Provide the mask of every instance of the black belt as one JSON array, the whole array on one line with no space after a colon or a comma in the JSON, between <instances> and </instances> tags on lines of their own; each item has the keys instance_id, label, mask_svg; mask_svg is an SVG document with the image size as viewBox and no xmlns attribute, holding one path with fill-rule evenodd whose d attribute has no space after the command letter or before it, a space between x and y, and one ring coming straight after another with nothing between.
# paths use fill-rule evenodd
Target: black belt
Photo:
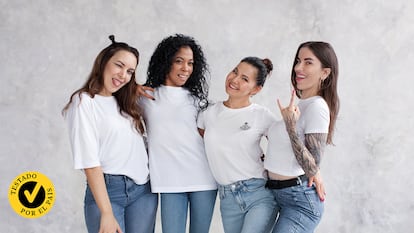
<instances>
[{"instance_id":1,"label":"black belt","mask_svg":"<svg viewBox=\"0 0 414 233\"><path fill-rule=\"evenodd\" d=\"M292 179L286 180L268 180L266 184L266 187L270 189L281 189L294 186L300 185L309 178L306 177L306 175L302 175L300 176Z\"/></svg>"}]
</instances>

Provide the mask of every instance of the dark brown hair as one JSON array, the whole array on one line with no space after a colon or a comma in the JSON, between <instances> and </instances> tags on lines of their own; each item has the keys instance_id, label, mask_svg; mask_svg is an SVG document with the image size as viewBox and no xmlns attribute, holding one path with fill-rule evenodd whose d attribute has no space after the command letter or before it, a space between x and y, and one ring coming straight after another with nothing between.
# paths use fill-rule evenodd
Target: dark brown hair
<instances>
[{"instance_id":1,"label":"dark brown hair","mask_svg":"<svg viewBox=\"0 0 414 233\"><path fill-rule=\"evenodd\" d=\"M333 144L333 135L339 109L339 98L337 92L338 70L338 62L337 57L334 50L330 44L325 42L317 41L310 41L301 44L298 48L295 57L293 64L291 75L291 80L292 84L296 91L298 97L301 98L301 92L297 89L296 74L294 68L298 61L298 57L300 49L305 47L311 50L314 55L318 58L322 65L322 68L330 68L330 74L325 80L321 82L320 88L317 94L325 100L328 105L330 113L330 121L328 135L327 140L327 144Z\"/></svg>"},{"instance_id":2,"label":"dark brown hair","mask_svg":"<svg viewBox=\"0 0 414 233\"><path fill-rule=\"evenodd\" d=\"M119 51L126 51L132 53L136 57L138 66L139 60L139 53L137 49L128 45L128 44L120 42L115 42L114 35L109 36L112 42L112 44L102 50L97 56L91 71L85 84L71 95L69 101L62 110L62 114L64 115L72 102L74 96L78 94L80 99L82 93L88 93L91 98L92 98L102 90L104 86L103 73L106 65L111 58ZM137 85L135 81L135 71L131 77L130 81L116 92L113 95L118 103L120 114L126 114L132 117L134 125L138 132L143 133L143 126L141 120L141 110L137 102L138 98L136 91Z\"/></svg>"}]
</instances>

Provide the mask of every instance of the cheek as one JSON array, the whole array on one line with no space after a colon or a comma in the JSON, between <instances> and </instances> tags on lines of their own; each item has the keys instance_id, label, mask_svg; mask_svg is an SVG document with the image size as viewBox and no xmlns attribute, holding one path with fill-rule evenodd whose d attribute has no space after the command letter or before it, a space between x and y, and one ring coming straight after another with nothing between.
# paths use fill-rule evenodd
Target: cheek
<instances>
[{"instance_id":1,"label":"cheek","mask_svg":"<svg viewBox=\"0 0 414 233\"><path fill-rule=\"evenodd\" d=\"M126 79L125 83L129 83L132 79L132 76L128 76Z\"/></svg>"}]
</instances>

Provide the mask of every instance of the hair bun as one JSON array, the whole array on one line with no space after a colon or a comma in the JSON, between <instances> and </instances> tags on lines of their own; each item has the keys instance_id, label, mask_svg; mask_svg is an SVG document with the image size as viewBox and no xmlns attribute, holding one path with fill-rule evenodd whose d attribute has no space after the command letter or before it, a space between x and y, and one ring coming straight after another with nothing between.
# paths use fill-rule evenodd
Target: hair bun
<instances>
[{"instance_id":1,"label":"hair bun","mask_svg":"<svg viewBox=\"0 0 414 233\"><path fill-rule=\"evenodd\" d=\"M116 43L115 40L115 36L114 35L110 35L109 38L112 42L112 44Z\"/></svg>"},{"instance_id":2,"label":"hair bun","mask_svg":"<svg viewBox=\"0 0 414 233\"><path fill-rule=\"evenodd\" d=\"M266 58L264 60L263 58L263 62L265 65L268 73L270 73L273 69L273 65L270 59Z\"/></svg>"}]
</instances>

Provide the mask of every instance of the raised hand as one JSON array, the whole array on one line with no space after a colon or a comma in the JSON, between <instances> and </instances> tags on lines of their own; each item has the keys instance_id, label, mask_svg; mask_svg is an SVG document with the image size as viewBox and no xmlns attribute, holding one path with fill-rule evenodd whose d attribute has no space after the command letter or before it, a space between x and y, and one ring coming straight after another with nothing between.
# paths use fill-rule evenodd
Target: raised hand
<instances>
[{"instance_id":1,"label":"raised hand","mask_svg":"<svg viewBox=\"0 0 414 233\"><path fill-rule=\"evenodd\" d=\"M287 125L287 126L293 123L294 125L299 118L300 114L299 108L294 104L295 100L295 96L296 94L295 90L293 90L291 96L290 102L288 106L287 107L283 107L278 98L277 101L277 102L282 116Z\"/></svg>"}]
</instances>

